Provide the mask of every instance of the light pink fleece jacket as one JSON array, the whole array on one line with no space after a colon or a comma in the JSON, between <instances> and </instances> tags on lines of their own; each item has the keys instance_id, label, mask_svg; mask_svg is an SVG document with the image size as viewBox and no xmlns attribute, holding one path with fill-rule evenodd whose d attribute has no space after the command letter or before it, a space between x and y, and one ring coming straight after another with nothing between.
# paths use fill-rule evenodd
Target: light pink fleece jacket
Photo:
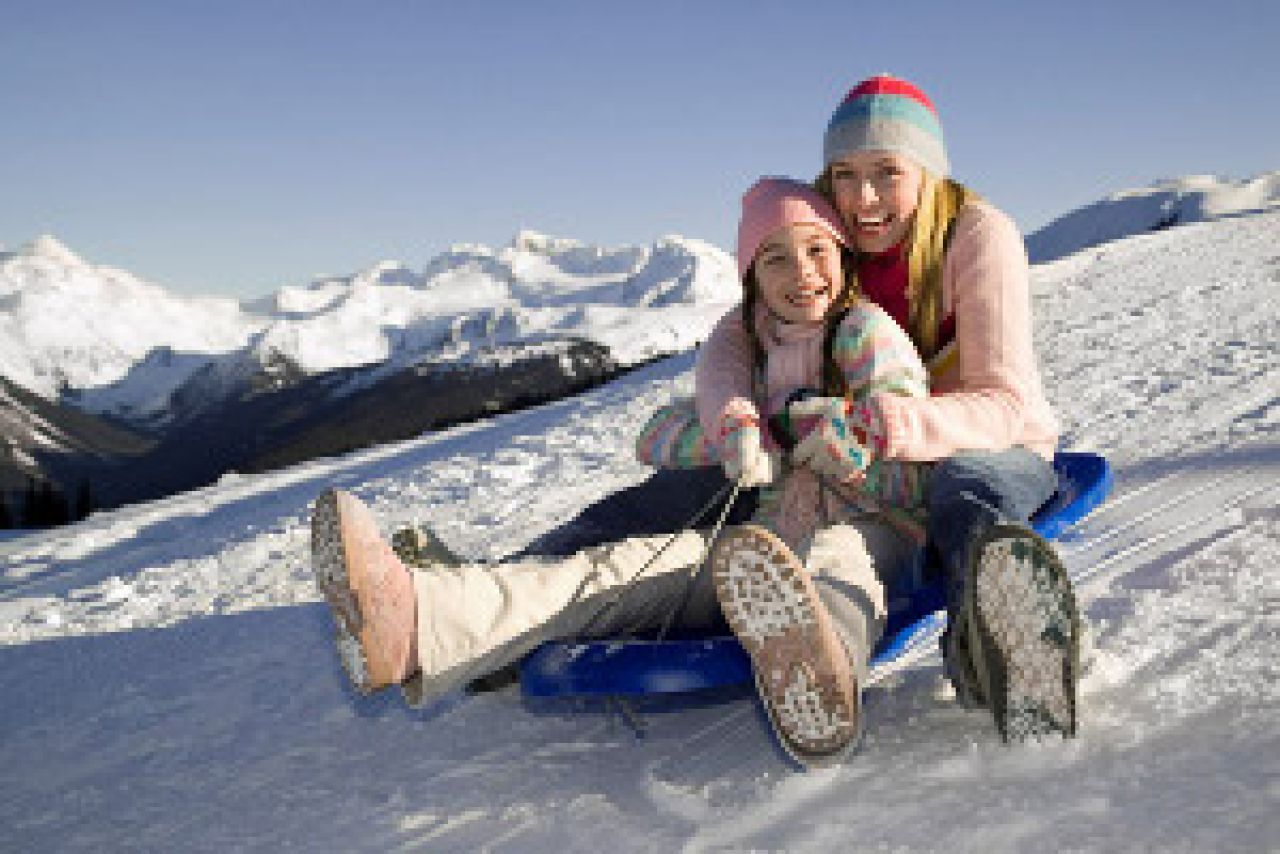
<instances>
[{"instance_id":1,"label":"light pink fleece jacket","mask_svg":"<svg viewBox=\"0 0 1280 854\"><path fill-rule=\"evenodd\" d=\"M956 341L930 362L931 397L924 399L879 394L872 400L882 419L887 441L884 458L915 461L937 461L964 450L1004 450L1020 444L1051 461L1058 436L1056 420L1044 394L1032 342L1028 259L1021 235L1006 214L983 202L967 205L958 215L943 266L943 311L956 314ZM718 424L725 411L742 411L752 398L753 372L751 348L738 312L731 312L720 320L699 352L697 370L699 417L706 429Z\"/></svg>"}]
</instances>

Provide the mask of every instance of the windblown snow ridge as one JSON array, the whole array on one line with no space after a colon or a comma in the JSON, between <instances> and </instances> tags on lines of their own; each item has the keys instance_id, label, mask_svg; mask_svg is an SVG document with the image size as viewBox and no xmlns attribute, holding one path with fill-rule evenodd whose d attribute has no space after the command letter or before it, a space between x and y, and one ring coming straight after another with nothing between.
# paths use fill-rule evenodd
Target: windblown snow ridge
<instances>
[{"instance_id":1,"label":"windblown snow ridge","mask_svg":"<svg viewBox=\"0 0 1280 854\"><path fill-rule=\"evenodd\" d=\"M1036 263L1054 260L1088 247L1130 236L1173 226L1259 212L1280 207L1280 172L1270 172L1245 180L1235 180L1208 175L1200 175L1159 181L1146 188L1122 191L1062 216L1030 235L1026 241L1030 259Z\"/></svg>"}]
</instances>

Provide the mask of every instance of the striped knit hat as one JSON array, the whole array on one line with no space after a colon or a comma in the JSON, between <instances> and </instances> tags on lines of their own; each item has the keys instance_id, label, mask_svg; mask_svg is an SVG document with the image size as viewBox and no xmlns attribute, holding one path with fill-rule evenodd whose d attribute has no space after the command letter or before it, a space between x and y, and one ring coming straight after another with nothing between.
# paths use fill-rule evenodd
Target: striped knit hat
<instances>
[{"instance_id":1,"label":"striped knit hat","mask_svg":"<svg viewBox=\"0 0 1280 854\"><path fill-rule=\"evenodd\" d=\"M843 156L857 151L880 150L897 152L910 157L939 178L948 175L950 170L939 119L934 105L918 87L904 80L887 75L877 75L861 82L849 92L832 117L824 136L824 164L828 165Z\"/></svg>"}]
</instances>

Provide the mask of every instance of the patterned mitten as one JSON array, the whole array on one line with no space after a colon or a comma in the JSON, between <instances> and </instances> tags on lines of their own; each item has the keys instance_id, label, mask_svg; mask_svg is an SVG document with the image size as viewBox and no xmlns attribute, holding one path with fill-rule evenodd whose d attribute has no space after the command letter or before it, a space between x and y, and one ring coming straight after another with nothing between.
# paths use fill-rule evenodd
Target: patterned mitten
<instances>
[{"instance_id":1,"label":"patterned mitten","mask_svg":"<svg viewBox=\"0 0 1280 854\"><path fill-rule=\"evenodd\" d=\"M854 403L840 397L812 397L791 404L787 411L796 435L802 437L792 452L792 463L806 466L818 473L839 483L851 484L862 480L870 463L884 451L885 442L879 414L873 406L865 403Z\"/></svg>"}]
</instances>

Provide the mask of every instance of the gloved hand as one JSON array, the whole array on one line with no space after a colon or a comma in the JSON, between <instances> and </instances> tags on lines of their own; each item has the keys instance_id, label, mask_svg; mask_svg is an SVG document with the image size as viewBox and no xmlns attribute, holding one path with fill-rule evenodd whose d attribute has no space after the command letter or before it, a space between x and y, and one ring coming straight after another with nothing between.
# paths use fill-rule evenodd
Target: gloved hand
<instances>
[{"instance_id":1,"label":"gloved hand","mask_svg":"<svg viewBox=\"0 0 1280 854\"><path fill-rule=\"evenodd\" d=\"M769 484L776 478L781 469L780 455L764 451L758 418L744 415L726 415L720 441L723 469L730 480L744 487L751 487Z\"/></svg>"},{"instance_id":2,"label":"gloved hand","mask_svg":"<svg viewBox=\"0 0 1280 854\"><path fill-rule=\"evenodd\" d=\"M885 442L878 412L869 404L851 402L841 397L811 397L788 405L788 413L793 432L800 438L791 455L792 464L807 466L817 473L841 483L856 483L862 479L869 464L884 451Z\"/></svg>"}]
</instances>

